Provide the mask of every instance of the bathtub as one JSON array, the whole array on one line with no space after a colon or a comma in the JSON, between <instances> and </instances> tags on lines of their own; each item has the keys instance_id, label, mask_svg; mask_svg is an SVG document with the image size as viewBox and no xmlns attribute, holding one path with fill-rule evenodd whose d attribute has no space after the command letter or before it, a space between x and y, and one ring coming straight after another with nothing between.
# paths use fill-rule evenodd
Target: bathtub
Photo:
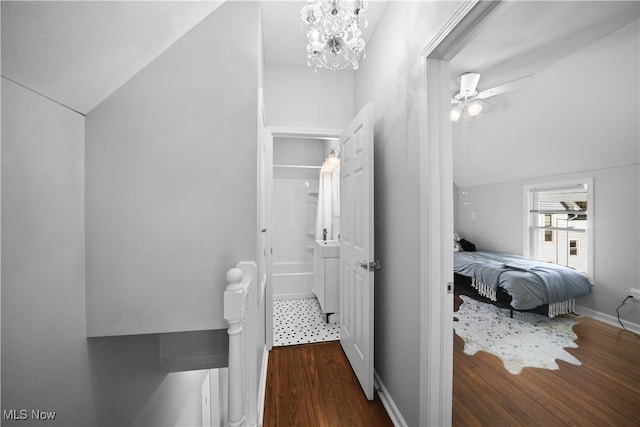
<instances>
[{"instance_id":1,"label":"bathtub","mask_svg":"<svg viewBox=\"0 0 640 427\"><path fill-rule=\"evenodd\" d=\"M312 291L314 280L313 262L281 262L273 264L273 299L290 299L313 298L314 295Z\"/></svg>"}]
</instances>

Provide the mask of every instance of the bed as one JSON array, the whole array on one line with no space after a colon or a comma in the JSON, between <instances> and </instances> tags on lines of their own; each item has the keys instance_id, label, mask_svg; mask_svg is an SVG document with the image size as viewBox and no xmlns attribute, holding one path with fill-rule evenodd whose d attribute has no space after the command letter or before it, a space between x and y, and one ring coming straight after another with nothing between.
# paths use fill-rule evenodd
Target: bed
<instances>
[{"instance_id":1,"label":"bed","mask_svg":"<svg viewBox=\"0 0 640 427\"><path fill-rule=\"evenodd\" d=\"M454 274L456 286L471 285L479 295L504 306L520 311L539 311L543 308L549 317L573 312L575 307L575 298L587 295L591 292L591 286L586 276L574 269L560 265L531 260L520 256L484 250L454 252Z\"/></svg>"}]
</instances>

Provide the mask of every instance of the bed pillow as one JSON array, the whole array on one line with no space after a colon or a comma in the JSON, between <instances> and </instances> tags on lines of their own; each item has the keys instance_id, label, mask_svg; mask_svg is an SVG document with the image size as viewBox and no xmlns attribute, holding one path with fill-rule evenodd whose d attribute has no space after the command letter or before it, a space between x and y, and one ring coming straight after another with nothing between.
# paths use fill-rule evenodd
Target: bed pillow
<instances>
[{"instance_id":1,"label":"bed pillow","mask_svg":"<svg viewBox=\"0 0 640 427\"><path fill-rule=\"evenodd\" d=\"M471 242L463 238L459 242L461 246L463 251L474 251L476 250L476 246Z\"/></svg>"}]
</instances>

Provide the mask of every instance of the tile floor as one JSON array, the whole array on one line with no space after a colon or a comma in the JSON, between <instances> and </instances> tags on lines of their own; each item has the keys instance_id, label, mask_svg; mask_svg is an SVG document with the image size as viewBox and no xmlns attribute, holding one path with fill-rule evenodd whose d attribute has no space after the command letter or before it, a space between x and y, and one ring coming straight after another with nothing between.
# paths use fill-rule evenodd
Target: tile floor
<instances>
[{"instance_id":1,"label":"tile floor","mask_svg":"<svg viewBox=\"0 0 640 427\"><path fill-rule=\"evenodd\" d=\"M280 300L273 300L273 346L283 346L328 341L339 340L339 323L325 323L325 316L321 311L319 304L316 298L306 298L302 299Z\"/></svg>"}]
</instances>

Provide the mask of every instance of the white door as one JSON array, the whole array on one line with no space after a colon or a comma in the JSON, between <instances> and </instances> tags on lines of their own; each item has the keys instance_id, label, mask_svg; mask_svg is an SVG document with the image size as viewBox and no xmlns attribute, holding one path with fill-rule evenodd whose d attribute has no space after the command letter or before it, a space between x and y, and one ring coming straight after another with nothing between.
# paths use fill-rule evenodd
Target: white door
<instances>
[{"instance_id":1,"label":"white door","mask_svg":"<svg viewBox=\"0 0 640 427\"><path fill-rule=\"evenodd\" d=\"M258 307L261 308L261 304L265 304L265 319L264 323L265 343L269 351L272 347L273 336L272 331L272 264L271 259L272 255L271 242L271 209L273 178L273 162L272 157L273 135L266 126L264 100L262 89L259 89L258 94L258 209L258 239L259 251L257 255L258 261L258 273L260 286L257 293Z\"/></svg>"},{"instance_id":2,"label":"white door","mask_svg":"<svg viewBox=\"0 0 640 427\"><path fill-rule=\"evenodd\" d=\"M266 196L263 202L263 206L265 218L265 240L262 248L265 258L266 289L265 290L265 329L267 350L271 350L273 346L273 251L272 244L273 216L273 135L269 129L265 129L265 170L263 178L266 184L265 187Z\"/></svg>"},{"instance_id":3,"label":"white door","mask_svg":"<svg viewBox=\"0 0 640 427\"><path fill-rule=\"evenodd\" d=\"M267 192L268 182L268 178L267 173L269 168L267 151L269 135L264 118L264 105L262 97L262 91L259 91L259 98L258 125L258 143L259 165L259 198L258 202L259 210L259 230L260 249L258 266L259 266L260 289L259 296L262 297L262 292L267 280L268 248L268 231L267 222L268 196Z\"/></svg>"},{"instance_id":4,"label":"white door","mask_svg":"<svg viewBox=\"0 0 640 427\"><path fill-rule=\"evenodd\" d=\"M341 153L340 176L341 180L340 201L341 233L340 271L341 291L340 306L341 320L340 341L350 363L368 399L373 400L373 349L374 269L373 265L374 258L373 184L373 108L370 102L358 114L345 130L341 138Z\"/></svg>"}]
</instances>

